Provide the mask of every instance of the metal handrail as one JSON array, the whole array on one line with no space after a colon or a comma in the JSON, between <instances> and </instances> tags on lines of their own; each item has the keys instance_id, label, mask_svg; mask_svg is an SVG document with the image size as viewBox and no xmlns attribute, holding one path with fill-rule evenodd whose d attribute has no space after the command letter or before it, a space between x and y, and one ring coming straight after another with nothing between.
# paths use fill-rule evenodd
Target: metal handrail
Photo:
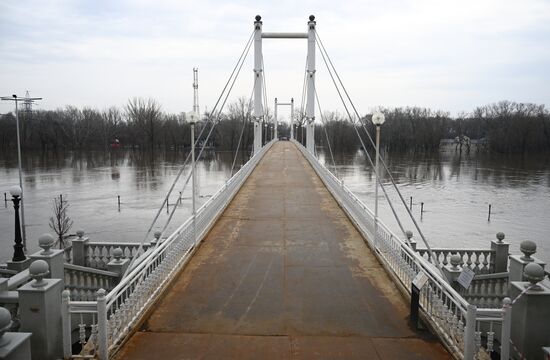
<instances>
[{"instance_id":1,"label":"metal handrail","mask_svg":"<svg viewBox=\"0 0 550 360\"><path fill-rule=\"evenodd\" d=\"M372 211L340 180L312 154L294 139L293 142L302 153L329 191L361 233L375 254L389 273L398 283L401 289L410 296L412 279L421 271L428 277L427 285L421 289L420 298L420 305L426 316L426 320L456 357L471 359L478 350L480 342L477 338L482 332L476 331L478 322L496 322L502 324L501 343L501 355L506 357L509 352L509 339L511 322L510 313L511 309L507 303L501 308L489 309L485 308L479 309L472 305L449 284L441 275L438 268L429 262L379 220L375 219ZM487 349L492 348L493 344L488 342Z\"/></svg>"},{"instance_id":2,"label":"metal handrail","mask_svg":"<svg viewBox=\"0 0 550 360\"><path fill-rule=\"evenodd\" d=\"M97 312L97 323L98 333L98 354L100 358L107 358L109 353L115 349L131 331L132 328L154 302L174 275L190 257L197 245L205 236L244 183L257 164L276 140L274 140L265 145L261 151L256 154L233 176L204 204L197 210L195 218L190 217L167 238L144 253L132 266L125 277L107 294L98 292L97 301L88 302L72 301L68 298L68 294L64 299L65 304L64 337L64 353L67 358L74 357L71 353L71 342L69 330L71 314ZM196 240L193 240L193 221L196 227Z\"/></svg>"}]
</instances>

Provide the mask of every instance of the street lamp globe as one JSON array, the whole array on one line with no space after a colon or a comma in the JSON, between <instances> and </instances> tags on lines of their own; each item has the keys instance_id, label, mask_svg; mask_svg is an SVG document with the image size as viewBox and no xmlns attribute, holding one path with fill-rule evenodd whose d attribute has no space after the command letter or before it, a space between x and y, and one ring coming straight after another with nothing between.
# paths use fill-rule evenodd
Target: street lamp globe
<instances>
[{"instance_id":1,"label":"street lamp globe","mask_svg":"<svg viewBox=\"0 0 550 360\"><path fill-rule=\"evenodd\" d=\"M10 187L9 191L12 196L15 197L20 197L22 193L22 190L20 186L16 185Z\"/></svg>"},{"instance_id":2,"label":"street lamp globe","mask_svg":"<svg viewBox=\"0 0 550 360\"><path fill-rule=\"evenodd\" d=\"M372 117L372 121L374 125L379 126L381 126L385 121L385 117L383 113L379 112L375 112Z\"/></svg>"},{"instance_id":3,"label":"street lamp globe","mask_svg":"<svg viewBox=\"0 0 550 360\"><path fill-rule=\"evenodd\" d=\"M189 122L190 124L194 124L198 122L200 118L200 117L198 113L194 111L192 111L187 114L189 118Z\"/></svg>"}]
</instances>

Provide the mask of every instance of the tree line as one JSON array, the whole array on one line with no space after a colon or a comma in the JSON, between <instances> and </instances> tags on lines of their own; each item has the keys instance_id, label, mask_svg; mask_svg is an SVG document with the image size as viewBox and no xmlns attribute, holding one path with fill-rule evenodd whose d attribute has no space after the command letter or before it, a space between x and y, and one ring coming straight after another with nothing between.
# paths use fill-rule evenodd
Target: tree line
<instances>
[{"instance_id":1,"label":"tree line","mask_svg":"<svg viewBox=\"0 0 550 360\"><path fill-rule=\"evenodd\" d=\"M509 153L550 152L550 113L543 105L502 101L497 103L478 107L470 113L462 113L454 118L447 112L417 107L381 108L377 110L384 113L386 121L381 128L381 146L390 151L434 151L440 148L441 139L455 139L459 137L467 137L476 141L482 147L494 152ZM367 132L375 140L375 127L370 120L373 115L367 115L356 121L337 113L331 112L324 114L321 125L316 127L316 142L331 147L335 152L352 150L362 146L360 136L367 150L372 148Z\"/></svg>"},{"instance_id":2,"label":"tree line","mask_svg":"<svg viewBox=\"0 0 550 360\"><path fill-rule=\"evenodd\" d=\"M173 114L164 112L159 103L152 99L133 98L122 108L112 107L102 110L70 106L55 110L39 110L19 113L22 147L27 149L54 150L110 149L115 143L127 148L145 150L186 148L190 146L190 125L185 113ZM447 112L417 107L382 108L376 109L385 114L386 121L382 127L381 145L390 151L434 151L439 148L441 140L465 136L479 140L490 150L503 153L541 152L550 150L550 113L543 105L502 101L476 108L470 113L464 113L454 118ZM219 150L233 151L238 148L248 152L253 145L253 123L251 113L251 104L243 97L228 105L223 113L207 114L198 122L196 134L202 134L199 140L205 142L208 132L213 131L207 143ZM375 129L370 120L371 115L366 115L359 119L353 119L336 112L324 112L320 117L315 134L317 144L331 148L335 152L352 151L362 146L361 139L367 148L371 147L367 133L374 139ZM15 114L9 113L0 116L0 148L4 151L17 148ZM298 113L295 131L298 141L305 137L305 114ZM278 130L280 135L289 136L290 132L288 125L280 124ZM264 141L271 138L272 128L264 126ZM268 122L273 117L268 113Z\"/></svg>"}]
</instances>

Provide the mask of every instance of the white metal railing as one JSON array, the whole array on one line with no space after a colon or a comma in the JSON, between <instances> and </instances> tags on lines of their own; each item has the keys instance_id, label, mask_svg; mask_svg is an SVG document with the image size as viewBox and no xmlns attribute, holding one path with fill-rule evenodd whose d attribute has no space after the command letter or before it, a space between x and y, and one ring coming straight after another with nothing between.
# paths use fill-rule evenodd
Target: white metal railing
<instances>
[{"instance_id":1,"label":"white metal railing","mask_svg":"<svg viewBox=\"0 0 550 360\"><path fill-rule=\"evenodd\" d=\"M271 141L256 154L197 211L195 221L191 217L166 239L139 258L129 273L108 294L102 289L98 291L96 301L70 301L70 293L66 290L63 295L63 346L65 358L81 358L88 355L94 355L101 359L108 359L109 355L116 349L162 292L168 283L187 261L198 243L202 240L239 190L258 163L275 141ZM72 354L73 335L77 330L79 335L78 340L86 351L77 355ZM86 329L90 330L91 336L86 339Z\"/></svg>"},{"instance_id":2,"label":"white metal railing","mask_svg":"<svg viewBox=\"0 0 550 360\"><path fill-rule=\"evenodd\" d=\"M428 323L456 358L474 359L482 348L483 342L485 351L494 349L494 329L498 328L502 331L497 338L502 343L500 351L502 358L508 359L509 349L510 319L511 308L505 300L503 309L478 309L466 301L440 274L437 268L416 252L379 220L376 227L374 213L358 198L354 195L348 187L331 172L312 154L298 142L293 141L305 157L336 200L363 235L367 242L401 290L410 295L412 280L422 271L428 278L426 285L422 287L420 294L420 306Z\"/></svg>"}]
</instances>

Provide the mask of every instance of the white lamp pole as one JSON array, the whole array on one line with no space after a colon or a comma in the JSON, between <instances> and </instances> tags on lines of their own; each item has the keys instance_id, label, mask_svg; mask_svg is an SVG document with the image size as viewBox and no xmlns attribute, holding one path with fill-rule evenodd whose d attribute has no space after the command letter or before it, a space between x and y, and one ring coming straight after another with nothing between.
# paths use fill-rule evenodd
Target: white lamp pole
<instances>
[{"instance_id":1,"label":"white lamp pole","mask_svg":"<svg viewBox=\"0 0 550 360\"><path fill-rule=\"evenodd\" d=\"M380 129L381 125L385 122L385 118L383 113L377 112L373 114L372 119L373 124L376 126L376 150L375 171L376 175L375 196L375 220L374 229L375 233L374 236L375 244L376 248L378 244L377 238L378 239L377 233L378 223L378 188L380 183L379 160L380 155L379 154L380 133Z\"/></svg>"},{"instance_id":2,"label":"white lamp pole","mask_svg":"<svg viewBox=\"0 0 550 360\"><path fill-rule=\"evenodd\" d=\"M196 184L196 175L195 168L196 170L195 161L195 134L194 136L195 128L195 121L196 113L193 113L192 120L190 123L191 127L191 141L192 163L192 206L193 228L193 239L195 246L197 241L196 232L196 188L195 190Z\"/></svg>"}]
</instances>

